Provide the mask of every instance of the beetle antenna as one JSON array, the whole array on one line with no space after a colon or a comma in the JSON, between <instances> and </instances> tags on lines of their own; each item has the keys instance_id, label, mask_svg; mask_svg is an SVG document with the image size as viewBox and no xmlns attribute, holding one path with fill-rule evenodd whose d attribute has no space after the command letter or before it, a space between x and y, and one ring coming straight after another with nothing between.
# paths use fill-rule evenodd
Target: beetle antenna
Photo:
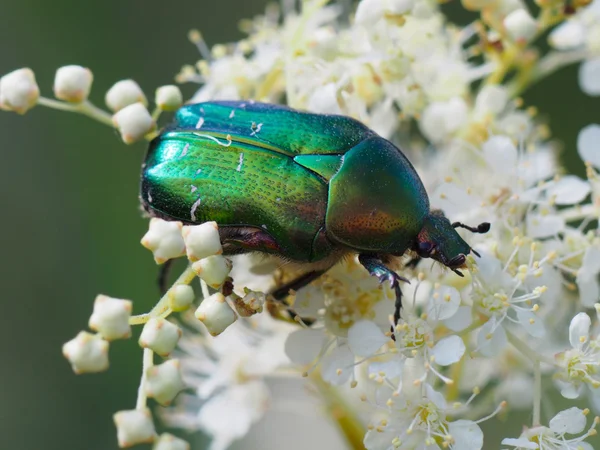
<instances>
[{"instance_id":1,"label":"beetle antenna","mask_svg":"<svg viewBox=\"0 0 600 450\"><path fill-rule=\"evenodd\" d=\"M467 225L460 222L455 222L451 225L455 228L459 227L464 228L474 233L478 233L482 234L487 233L490 229L490 223L486 222L484 222L480 224L476 227L472 227Z\"/></svg>"},{"instance_id":2,"label":"beetle antenna","mask_svg":"<svg viewBox=\"0 0 600 450\"><path fill-rule=\"evenodd\" d=\"M472 248L471 247L471 252L475 254L476 256L480 258L481 256L479 253Z\"/></svg>"},{"instance_id":3,"label":"beetle antenna","mask_svg":"<svg viewBox=\"0 0 600 450\"><path fill-rule=\"evenodd\" d=\"M461 277L465 277L464 276L459 270L452 268L451 270Z\"/></svg>"}]
</instances>

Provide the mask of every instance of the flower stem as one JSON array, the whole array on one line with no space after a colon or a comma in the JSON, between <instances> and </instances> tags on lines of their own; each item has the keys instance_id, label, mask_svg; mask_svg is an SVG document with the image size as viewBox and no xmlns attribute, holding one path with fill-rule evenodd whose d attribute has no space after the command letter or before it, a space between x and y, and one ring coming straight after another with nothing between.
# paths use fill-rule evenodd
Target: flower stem
<instances>
[{"instance_id":1,"label":"flower stem","mask_svg":"<svg viewBox=\"0 0 600 450\"><path fill-rule=\"evenodd\" d=\"M541 368L540 361L535 359L534 364L534 387L533 410L533 427L539 426L541 422L541 401L542 391Z\"/></svg>"},{"instance_id":2,"label":"flower stem","mask_svg":"<svg viewBox=\"0 0 600 450\"><path fill-rule=\"evenodd\" d=\"M188 285L195 279L196 275L190 264L186 269L152 309L150 312L130 317L129 322L130 325L146 324L152 317L167 317L171 312L169 305L169 299L171 291L178 285Z\"/></svg>"},{"instance_id":3,"label":"flower stem","mask_svg":"<svg viewBox=\"0 0 600 450\"><path fill-rule=\"evenodd\" d=\"M136 404L136 409L146 409L147 397L145 390L146 378L146 373L148 369L154 365L153 356L154 354L152 350L148 348L144 348L143 353L143 361L142 374L138 391L137 399Z\"/></svg>"},{"instance_id":4,"label":"flower stem","mask_svg":"<svg viewBox=\"0 0 600 450\"><path fill-rule=\"evenodd\" d=\"M69 103L43 97L38 98L38 104L54 109L65 111L74 112L82 114L92 118L102 123L114 128L111 115L105 111L97 107L87 100L80 103Z\"/></svg>"}]
</instances>

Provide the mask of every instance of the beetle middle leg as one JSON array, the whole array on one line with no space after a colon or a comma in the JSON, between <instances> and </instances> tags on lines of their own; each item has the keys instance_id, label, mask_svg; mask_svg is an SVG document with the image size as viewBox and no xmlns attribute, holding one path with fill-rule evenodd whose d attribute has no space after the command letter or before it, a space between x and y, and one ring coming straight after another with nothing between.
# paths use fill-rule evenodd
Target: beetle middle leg
<instances>
[{"instance_id":1,"label":"beetle middle leg","mask_svg":"<svg viewBox=\"0 0 600 450\"><path fill-rule=\"evenodd\" d=\"M169 259L160 267L157 282L159 290L161 296L165 295L167 291L167 284L170 271L173 265L174 259Z\"/></svg>"},{"instance_id":2,"label":"beetle middle leg","mask_svg":"<svg viewBox=\"0 0 600 450\"><path fill-rule=\"evenodd\" d=\"M402 307L402 293L399 285L400 281L409 282L409 280L399 275L388 267L387 267L379 256L367 254L359 254L359 261L371 275L377 277L381 283L385 282L389 282L390 286L394 289L396 298L395 301L395 308L393 318L394 326L397 325L400 318L400 311Z\"/></svg>"}]
</instances>

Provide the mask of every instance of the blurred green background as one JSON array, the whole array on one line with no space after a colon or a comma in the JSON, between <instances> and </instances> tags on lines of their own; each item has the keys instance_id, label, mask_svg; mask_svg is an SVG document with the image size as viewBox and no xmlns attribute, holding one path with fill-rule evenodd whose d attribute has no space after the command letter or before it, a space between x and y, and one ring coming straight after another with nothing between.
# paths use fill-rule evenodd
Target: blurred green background
<instances>
[{"instance_id":1,"label":"blurred green background","mask_svg":"<svg viewBox=\"0 0 600 450\"><path fill-rule=\"evenodd\" d=\"M0 368L0 449L106 449L117 448L112 413L134 407L141 359L135 340L114 343L111 348L111 371L98 375L75 376L61 354L61 345L86 326L95 295L99 293L135 300L135 312L145 312L156 298L156 267L149 253L138 244L147 226L138 209L138 178L145 145L124 146L115 132L86 118L39 107L22 116L0 112L1 156L0 170L3 266L0 272L3 310L0 329L4 355ZM95 78L91 99L101 106L104 93L116 81L127 77L137 80L150 98L157 86L172 82L181 65L195 62L200 56L186 38L188 29L199 28L210 44L239 39L238 20L263 12L265 0L237 0L164 2L153 0L107 0L89 3L73 0L0 0L0 75L26 65L34 70L43 95L50 96L55 68L72 63L92 68ZM576 68L568 68L531 90L525 98L549 118L555 136L564 143L563 160L569 170L582 174L584 169L576 154L576 136L581 127L600 117L600 100L585 97L577 87ZM191 95L195 86L184 86L184 94ZM512 435L519 434L519 427L512 426ZM508 435L504 424L501 435Z\"/></svg>"}]
</instances>

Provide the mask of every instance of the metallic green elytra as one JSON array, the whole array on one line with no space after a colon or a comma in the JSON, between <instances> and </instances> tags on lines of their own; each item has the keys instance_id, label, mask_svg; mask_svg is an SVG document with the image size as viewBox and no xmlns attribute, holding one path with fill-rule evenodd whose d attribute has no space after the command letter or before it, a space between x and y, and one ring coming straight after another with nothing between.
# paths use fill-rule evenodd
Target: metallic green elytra
<instances>
[{"instance_id":1,"label":"metallic green elytra","mask_svg":"<svg viewBox=\"0 0 600 450\"><path fill-rule=\"evenodd\" d=\"M455 230L458 225L476 232L487 232L489 223L473 228L457 223L453 224L439 211L431 210L427 193L414 167L397 147L356 120L342 116L305 113L281 106L245 101L219 101L186 105L177 112L173 123L151 142L142 173L141 197L144 208L153 216L190 224L214 221L218 223L225 253L231 254L253 251L271 253L292 261L306 263L312 276L304 277L302 283L312 280L348 253L359 254L361 263L382 281L387 279L396 290L398 320L401 293L397 283L403 279L385 265L392 258L412 249L420 257L431 257L458 273L471 249ZM289 286L297 289L298 283Z\"/></svg>"}]
</instances>

